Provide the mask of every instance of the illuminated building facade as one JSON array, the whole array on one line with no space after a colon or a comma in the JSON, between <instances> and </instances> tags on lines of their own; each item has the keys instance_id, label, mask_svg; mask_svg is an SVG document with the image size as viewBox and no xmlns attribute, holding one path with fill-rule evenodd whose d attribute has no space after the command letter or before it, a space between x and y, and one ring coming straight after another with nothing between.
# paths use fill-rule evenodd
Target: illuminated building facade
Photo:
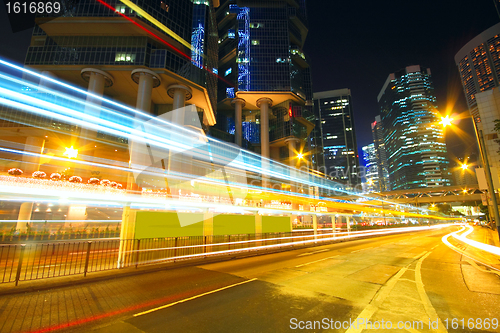
<instances>
[{"instance_id":1,"label":"illuminated building facade","mask_svg":"<svg viewBox=\"0 0 500 333\"><path fill-rule=\"evenodd\" d=\"M439 115L436 108L436 99L434 95L430 69L425 69L418 65L413 65L389 75L383 87L378 96L378 101L381 111L383 126L383 137L387 156L390 181L392 190L411 189L425 187L437 187L451 185L451 176L449 170L449 163L444 135L444 130L439 123Z\"/></svg>"},{"instance_id":2,"label":"illuminated building facade","mask_svg":"<svg viewBox=\"0 0 500 333\"><path fill-rule=\"evenodd\" d=\"M190 104L196 105L197 112L190 113L203 123L204 130L215 124L215 111L217 99L217 60L218 41L214 7L218 7L218 2L210 0L199 1L171 0L167 4L150 0L104 2L85 0L75 2L68 0L60 3L64 13L56 17L37 16L24 66L47 77L70 83L96 96L103 96L150 115L158 116ZM116 163L129 163L131 152L126 138L65 123L58 119L54 119L4 107L0 111L2 135L25 151L61 157L65 146L78 149L78 160L97 161L104 159ZM133 183L125 172L117 172L108 168L94 167L74 169L65 168L65 161L59 165L43 166L43 158L23 155L21 163L15 161L27 175L40 169L49 172L57 172L67 178L74 174L82 178L85 182L91 178L110 179L125 186ZM86 97L85 114L92 114L104 103L90 95ZM48 79L41 79L37 90L30 87L30 93L37 95L45 88L55 88ZM28 220L31 216L33 203L22 203L19 215ZM84 219L85 208L76 219ZM184 124L192 119L183 119L178 122ZM74 94L68 90L64 93Z\"/></svg>"},{"instance_id":3,"label":"illuminated building facade","mask_svg":"<svg viewBox=\"0 0 500 333\"><path fill-rule=\"evenodd\" d=\"M378 191L390 191L391 189L389 179L387 156L384 141L383 126L381 117L380 115L375 117L375 121L371 125L375 151L377 164L378 176Z\"/></svg>"},{"instance_id":4,"label":"illuminated building facade","mask_svg":"<svg viewBox=\"0 0 500 333\"><path fill-rule=\"evenodd\" d=\"M477 119L479 114L476 97L476 94L499 86L500 72L500 22L474 38L459 50L455 56L455 62L458 67L459 72L468 106L472 116Z\"/></svg>"},{"instance_id":5,"label":"illuminated building facade","mask_svg":"<svg viewBox=\"0 0 500 333\"><path fill-rule=\"evenodd\" d=\"M214 124L217 95L217 30L214 7L219 3L210 0L196 1L172 0L167 4L150 0L130 1L112 1L105 4L95 1L83 0L76 3L69 1L63 2L64 14L58 17L41 16L37 18L30 45L25 60L25 65L45 75L87 88L90 93L108 97L127 105L135 106L138 110L157 116L189 104L196 105L199 117L205 129ZM89 134L74 126L70 126L53 119L39 117L35 119L23 113L4 109L2 113L3 127L18 127L20 122L44 129L78 134L82 137ZM128 140L98 132L95 137L89 139L115 144L126 144ZM51 85L41 80L40 85ZM41 141L28 138L27 142Z\"/></svg>"},{"instance_id":6,"label":"illuminated building facade","mask_svg":"<svg viewBox=\"0 0 500 333\"><path fill-rule=\"evenodd\" d=\"M483 135L485 142L485 150L489 158L490 167L500 167L500 162L497 157L498 155L498 134L495 130L495 120L500 119L500 109L499 105L500 97L499 89L500 73L500 23L486 30L463 46L455 56L455 60L461 77L463 87L469 110L475 121L478 129L483 131Z\"/></svg>"},{"instance_id":7,"label":"illuminated building facade","mask_svg":"<svg viewBox=\"0 0 500 333\"><path fill-rule=\"evenodd\" d=\"M378 163L376 151L374 143L362 147L363 155L363 161L365 169L364 176L365 180L363 184L363 191L366 192L380 191Z\"/></svg>"},{"instance_id":8,"label":"illuminated building facade","mask_svg":"<svg viewBox=\"0 0 500 333\"><path fill-rule=\"evenodd\" d=\"M351 93L349 89L339 89L336 90L314 93L314 104L315 112L320 114L321 129L323 145L324 165L324 172L330 179L337 180L342 182L350 187L354 187L362 182L359 177L360 168L359 164L352 106Z\"/></svg>"},{"instance_id":9,"label":"illuminated building facade","mask_svg":"<svg viewBox=\"0 0 500 333\"><path fill-rule=\"evenodd\" d=\"M308 30L305 8L305 0L279 1L266 2L226 0L222 2L216 13L219 30L219 74L222 78L218 86L218 113L216 126L210 130L210 134L259 153L263 156L295 166L304 164L311 169L312 165L308 154L303 155L309 160L297 161L297 155L310 149L310 134L314 127L312 111L312 86L309 66L302 50Z\"/></svg>"}]
</instances>

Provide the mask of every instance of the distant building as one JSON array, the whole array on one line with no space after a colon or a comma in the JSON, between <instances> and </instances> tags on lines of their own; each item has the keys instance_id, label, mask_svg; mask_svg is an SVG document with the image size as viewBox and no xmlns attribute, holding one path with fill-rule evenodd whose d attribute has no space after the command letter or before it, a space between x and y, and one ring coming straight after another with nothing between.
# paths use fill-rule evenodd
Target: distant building
<instances>
[{"instance_id":1,"label":"distant building","mask_svg":"<svg viewBox=\"0 0 500 333\"><path fill-rule=\"evenodd\" d=\"M376 116L374 121L371 125L377 164L378 176L378 181L379 191L383 192L391 190L389 179L387 156L384 141L383 126L381 116Z\"/></svg>"},{"instance_id":2,"label":"distant building","mask_svg":"<svg viewBox=\"0 0 500 333\"><path fill-rule=\"evenodd\" d=\"M462 186L466 186L477 185L478 183L476 175L474 168L470 166L466 169L461 168L464 162L462 157L457 164L456 162L456 164L454 168L453 167L452 173L454 177L455 185Z\"/></svg>"},{"instance_id":3,"label":"distant building","mask_svg":"<svg viewBox=\"0 0 500 333\"><path fill-rule=\"evenodd\" d=\"M364 176L365 180L363 183L363 191L366 192L380 191L379 174L378 167L376 149L373 143L362 147L363 155L363 161L365 169Z\"/></svg>"},{"instance_id":4,"label":"distant building","mask_svg":"<svg viewBox=\"0 0 500 333\"><path fill-rule=\"evenodd\" d=\"M314 93L314 112L320 115L321 121L321 130L322 136L325 173L332 179L344 182L351 187L361 184L359 176L359 159L357 149L350 89L341 89L336 90Z\"/></svg>"},{"instance_id":5,"label":"distant building","mask_svg":"<svg viewBox=\"0 0 500 333\"><path fill-rule=\"evenodd\" d=\"M476 94L499 86L500 70L500 22L475 37L459 50L455 56L455 62L458 68L467 102L471 115L477 118L479 114L476 97Z\"/></svg>"},{"instance_id":6,"label":"distant building","mask_svg":"<svg viewBox=\"0 0 500 333\"><path fill-rule=\"evenodd\" d=\"M378 96L378 100L381 111L384 143L387 155L389 174L392 190L447 186L451 185L451 175L449 171L449 163L444 135L444 130L439 123L439 115L436 109L436 99L434 95L430 69L421 68L418 64L390 74Z\"/></svg>"}]
</instances>

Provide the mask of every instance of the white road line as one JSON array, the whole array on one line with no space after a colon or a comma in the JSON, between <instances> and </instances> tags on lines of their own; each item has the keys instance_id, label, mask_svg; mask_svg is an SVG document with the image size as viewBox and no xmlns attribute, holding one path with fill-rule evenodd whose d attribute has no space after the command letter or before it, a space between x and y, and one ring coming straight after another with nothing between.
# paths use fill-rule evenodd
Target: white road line
<instances>
[{"instance_id":1,"label":"white road line","mask_svg":"<svg viewBox=\"0 0 500 333\"><path fill-rule=\"evenodd\" d=\"M326 249L322 250L311 252L301 254L296 257L311 255L316 253L327 252L325 251L330 251L330 249Z\"/></svg>"},{"instance_id":2,"label":"white road line","mask_svg":"<svg viewBox=\"0 0 500 333\"><path fill-rule=\"evenodd\" d=\"M422 281L421 274L421 270L422 262L432 253L428 251L428 253L418 260L415 270L415 280L418 292L424 306L424 308L429 318L436 318L439 320L438 331L447 332L444 325L441 321L436 311L427 295L425 291L424 285Z\"/></svg>"},{"instance_id":3,"label":"white road line","mask_svg":"<svg viewBox=\"0 0 500 333\"><path fill-rule=\"evenodd\" d=\"M338 255L334 256L333 256L321 259L314 261L299 265L295 266L296 268L308 265L314 263L330 259L336 257L338 257Z\"/></svg>"},{"instance_id":4,"label":"white road line","mask_svg":"<svg viewBox=\"0 0 500 333\"><path fill-rule=\"evenodd\" d=\"M413 257L413 259L416 259L421 257L427 253L427 251L423 251L423 252Z\"/></svg>"},{"instance_id":5,"label":"white road line","mask_svg":"<svg viewBox=\"0 0 500 333\"><path fill-rule=\"evenodd\" d=\"M353 322L355 323L369 321L375 312L381 308L384 301L389 295L401 277L409 268L411 264L401 269L383 286L382 286L373 299L371 303L366 306ZM430 318L439 318L436 313L425 292L421 278L420 271L422 261L431 253L429 252L418 260L416 270L416 282L418 291L426 311ZM349 328L345 333L360 333L365 329L369 329L364 325L356 325ZM443 324L440 321L439 328L444 328ZM430 315L430 313L434 313L434 315Z\"/></svg>"},{"instance_id":6,"label":"white road line","mask_svg":"<svg viewBox=\"0 0 500 333\"><path fill-rule=\"evenodd\" d=\"M173 306L177 304L183 303L200 297L214 293L227 289L240 285L248 283L252 281L257 280L257 278L253 278L253 279L248 280L238 283L224 287L214 290L197 295L178 301L171 303L155 308L142 312L132 315L135 317L150 313L159 310Z\"/></svg>"},{"instance_id":7,"label":"white road line","mask_svg":"<svg viewBox=\"0 0 500 333\"><path fill-rule=\"evenodd\" d=\"M362 251L369 249L375 248L373 247L369 247L367 248L362 249L358 250L352 251L349 253L354 253Z\"/></svg>"}]
</instances>

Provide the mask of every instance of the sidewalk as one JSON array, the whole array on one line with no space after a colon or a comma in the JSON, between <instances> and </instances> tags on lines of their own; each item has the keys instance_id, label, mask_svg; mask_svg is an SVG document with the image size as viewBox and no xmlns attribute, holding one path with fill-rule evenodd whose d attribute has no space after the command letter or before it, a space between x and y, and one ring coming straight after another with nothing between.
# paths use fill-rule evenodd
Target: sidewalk
<instances>
[{"instance_id":1,"label":"sidewalk","mask_svg":"<svg viewBox=\"0 0 500 333\"><path fill-rule=\"evenodd\" d=\"M500 270L500 256L493 254L481 249L459 242L463 246L459 246L464 250L466 254L470 256L479 262L495 270ZM493 230L487 227L475 226L473 232L465 237L472 240L488 245L493 246L500 247L500 244L496 230Z\"/></svg>"},{"instance_id":2,"label":"sidewalk","mask_svg":"<svg viewBox=\"0 0 500 333\"><path fill-rule=\"evenodd\" d=\"M495 246L500 247L500 243L497 231L486 227L480 227L476 226L475 228L474 226L474 232L469 235L468 238L482 243Z\"/></svg>"}]
</instances>

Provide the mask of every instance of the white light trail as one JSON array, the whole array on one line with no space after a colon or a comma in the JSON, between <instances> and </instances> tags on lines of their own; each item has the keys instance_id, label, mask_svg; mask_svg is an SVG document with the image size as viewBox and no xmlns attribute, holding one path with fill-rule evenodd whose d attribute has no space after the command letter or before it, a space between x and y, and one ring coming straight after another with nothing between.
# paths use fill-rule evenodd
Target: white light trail
<instances>
[{"instance_id":1,"label":"white light trail","mask_svg":"<svg viewBox=\"0 0 500 333\"><path fill-rule=\"evenodd\" d=\"M290 247L302 244L318 243L335 240L342 240L360 237L365 237L373 235L383 235L395 233L438 229L450 226L453 224L443 224L427 227L415 227L409 228L387 229L361 234L336 237L320 238L293 242L259 246L229 250L215 251L204 253L172 257L141 262L141 264L149 264L163 261L202 257L213 255L227 254L239 252L247 252L273 248ZM221 243L215 243L217 244L212 244L189 246L177 248L178 249L196 247L213 247L223 244ZM225 243L225 245L231 244L246 243L263 242L267 239L261 239L259 240L253 240L229 243ZM174 248L162 248L160 249L139 250L142 251L153 251L169 249L176 249ZM315 235L310 235L306 236L294 236L290 238L296 238L315 237ZM126 251L129 253L137 251ZM317 238L322 235L316 235Z\"/></svg>"}]
</instances>

